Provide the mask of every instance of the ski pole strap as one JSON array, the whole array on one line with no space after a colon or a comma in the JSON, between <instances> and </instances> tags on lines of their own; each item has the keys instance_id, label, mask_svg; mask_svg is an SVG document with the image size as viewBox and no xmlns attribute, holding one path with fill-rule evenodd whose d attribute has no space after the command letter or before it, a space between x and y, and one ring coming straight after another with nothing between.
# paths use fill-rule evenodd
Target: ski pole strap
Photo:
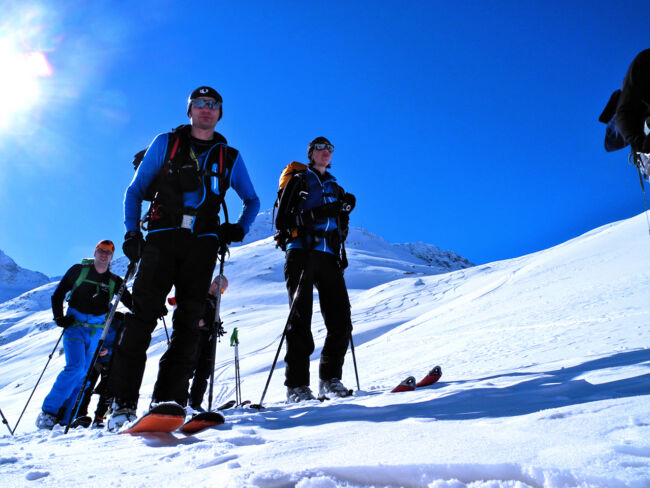
<instances>
[{"instance_id":1,"label":"ski pole strap","mask_svg":"<svg viewBox=\"0 0 650 488\"><path fill-rule=\"evenodd\" d=\"M233 347L239 344L238 335L238 329L236 328L234 328L230 339L230 346Z\"/></svg>"}]
</instances>

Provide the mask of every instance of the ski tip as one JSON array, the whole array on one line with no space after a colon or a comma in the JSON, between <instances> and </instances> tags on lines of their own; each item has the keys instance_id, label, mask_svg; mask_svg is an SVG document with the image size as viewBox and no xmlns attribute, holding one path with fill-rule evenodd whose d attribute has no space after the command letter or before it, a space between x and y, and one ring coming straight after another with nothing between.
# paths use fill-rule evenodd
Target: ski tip
<instances>
[{"instance_id":1,"label":"ski tip","mask_svg":"<svg viewBox=\"0 0 650 488\"><path fill-rule=\"evenodd\" d=\"M436 366L421 380L415 385L417 389L418 388L432 385L437 382L440 378L442 374L441 368L440 366Z\"/></svg>"},{"instance_id":2,"label":"ski tip","mask_svg":"<svg viewBox=\"0 0 650 488\"><path fill-rule=\"evenodd\" d=\"M396 387L392 390L390 391L394 393L398 392L411 391L415 390L416 386L416 381L414 377L413 376L409 376L404 380Z\"/></svg>"}]
</instances>

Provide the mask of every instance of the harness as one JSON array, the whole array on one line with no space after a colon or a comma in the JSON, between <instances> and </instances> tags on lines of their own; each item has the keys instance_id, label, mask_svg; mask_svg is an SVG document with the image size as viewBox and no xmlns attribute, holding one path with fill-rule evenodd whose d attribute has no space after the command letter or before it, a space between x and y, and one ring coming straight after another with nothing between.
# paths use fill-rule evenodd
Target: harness
<instances>
[{"instance_id":1,"label":"harness","mask_svg":"<svg viewBox=\"0 0 650 488\"><path fill-rule=\"evenodd\" d=\"M190 136L191 125L183 125L169 133L168 150L160 172L146 192L152 195L152 202L141 224L141 228L148 231L181 228L187 229L196 234L206 234L215 233L220 223L218 213L225 204L225 194L230 185L230 178L234 164L238 154L237 150L226 145L226 140L216 132L213 145L207 151L201 164L192 146ZM183 193L202 190L203 196L197 208L184 206Z\"/></svg>"},{"instance_id":2,"label":"harness","mask_svg":"<svg viewBox=\"0 0 650 488\"><path fill-rule=\"evenodd\" d=\"M108 303L112 300L117 286L117 282L110 271L108 271L109 275L108 283L91 280L87 278L90 269L94 264L94 259L90 258L84 258L81 263L82 267L80 271L79 275L68 294L66 299L69 303L77 288L83 283L89 283L95 285L96 289L95 297L104 291L108 293ZM93 329L91 334L93 337L97 329L104 329L104 323L98 324L91 324L75 320L72 326L75 327L80 326Z\"/></svg>"},{"instance_id":3,"label":"harness","mask_svg":"<svg viewBox=\"0 0 650 488\"><path fill-rule=\"evenodd\" d=\"M340 201L344 191L336 182L332 181L333 191L328 193L320 193L316 195L311 193L307 175L307 169L306 165L297 166L301 163L291 163L285 170L281 176L280 183L279 199L287 199L290 204L289 208L284 208L284 212L295 213L320 205L324 199L331 198ZM348 264L344 243L347 236L347 221L343 221L339 216L337 220L337 228L332 230L317 229L303 226L286 228L276 225L277 229L275 236L276 246L285 251L288 243L294 239L299 239L303 249L310 250L315 248L322 240L326 240L328 247L334 251L342 268L346 268ZM299 184L293 186L292 194L283 195L288 179L294 177L299 178Z\"/></svg>"},{"instance_id":4,"label":"harness","mask_svg":"<svg viewBox=\"0 0 650 488\"><path fill-rule=\"evenodd\" d=\"M109 302L111 301L114 295L116 286L116 281L109 272L109 282L107 283L95 281L87 279L90 267L94 265L94 259L90 258L84 258L81 263L82 268L78 277L67 296L67 301L69 302L73 294L80 285L85 282L96 285L96 296L102 291L107 291L109 296Z\"/></svg>"}]
</instances>

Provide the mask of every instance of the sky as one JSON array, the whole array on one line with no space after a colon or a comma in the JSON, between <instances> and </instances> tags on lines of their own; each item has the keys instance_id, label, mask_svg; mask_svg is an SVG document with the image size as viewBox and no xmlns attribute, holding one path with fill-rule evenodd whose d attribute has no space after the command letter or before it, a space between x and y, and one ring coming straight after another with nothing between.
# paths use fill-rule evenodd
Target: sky
<instances>
[{"instance_id":1,"label":"sky","mask_svg":"<svg viewBox=\"0 0 650 488\"><path fill-rule=\"evenodd\" d=\"M98 240L110 238L120 247L123 236L123 194L133 176L131 157L160 133L187 122L186 101L190 91L203 84L213 86L224 98L224 115L217 128L242 155L264 210L273 207L280 170L292 160L305 161L308 141L322 134L335 144L332 172L342 186L358 198L350 221L392 242L425 242L457 252L477 264L514 257L550 247L606 223L637 215L645 209L636 170L627 163L627 150L609 154L603 150L604 126L596 121L612 91L619 87L631 60L649 44L650 11L644 1L517 2L363 1L300 2L296 1L143 1L45 2L0 0L0 64L4 73L0 85L0 248L21 266L56 276L92 252ZM228 199L231 219L238 214L241 204L234 193Z\"/></svg>"}]
</instances>

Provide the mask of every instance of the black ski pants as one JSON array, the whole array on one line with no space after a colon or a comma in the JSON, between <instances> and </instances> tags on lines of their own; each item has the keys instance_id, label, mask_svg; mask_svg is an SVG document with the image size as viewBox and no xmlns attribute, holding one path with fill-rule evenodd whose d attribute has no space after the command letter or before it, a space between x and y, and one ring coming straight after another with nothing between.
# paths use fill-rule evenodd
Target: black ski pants
<instances>
[{"instance_id":1,"label":"black ski pants","mask_svg":"<svg viewBox=\"0 0 650 488\"><path fill-rule=\"evenodd\" d=\"M99 397L95 412L95 418L102 418L105 416L110 404L110 399L105 392L105 383L108 373L108 365L106 364L96 363L88 379L87 387L84 393L83 399L78 408L77 418L85 416L88 414L88 407L93 393L98 393ZM101 380L96 389L95 386L101 374Z\"/></svg>"},{"instance_id":2,"label":"black ski pants","mask_svg":"<svg viewBox=\"0 0 650 488\"><path fill-rule=\"evenodd\" d=\"M287 250L284 273L290 304L299 285L300 275L304 272L293 317L288 326L286 335L287 349L285 359L286 366L285 375L285 386L292 387L310 384L309 364L311 355L314 351L315 346L311 330L311 323L313 303L313 286L317 287L321 311L327 331L320 359L319 372L319 379L341 378L344 359L352 331L350 303L342 271L335 256L329 253L317 251L306 251L302 249Z\"/></svg>"},{"instance_id":3,"label":"black ski pants","mask_svg":"<svg viewBox=\"0 0 650 488\"><path fill-rule=\"evenodd\" d=\"M190 390L189 397L190 406L194 408L200 407L208 384L208 380L211 374L213 361L214 342L218 334L207 331L201 331L198 347L198 355Z\"/></svg>"},{"instance_id":4,"label":"black ski pants","mask_svg":"<svg viewBox=\"0 0 650 488\"><path fill-rule=\"evenodd\" d=\"M173 330L169 347L160 360L158 374L152 397L152 402L173 401L186 405L188 385L195 363L199 329L198 323L201 316L216 262L218 250L218 239L213 236L196 237L186 229L151 232L147 237L133 289L133 314L126 314L123 328L115 343L108 384L108 390L118 402L137 402L144 372L151 336L164 309L167 295L174 285L177 308L172 319Z\"/></svg>"}]
</instances>

